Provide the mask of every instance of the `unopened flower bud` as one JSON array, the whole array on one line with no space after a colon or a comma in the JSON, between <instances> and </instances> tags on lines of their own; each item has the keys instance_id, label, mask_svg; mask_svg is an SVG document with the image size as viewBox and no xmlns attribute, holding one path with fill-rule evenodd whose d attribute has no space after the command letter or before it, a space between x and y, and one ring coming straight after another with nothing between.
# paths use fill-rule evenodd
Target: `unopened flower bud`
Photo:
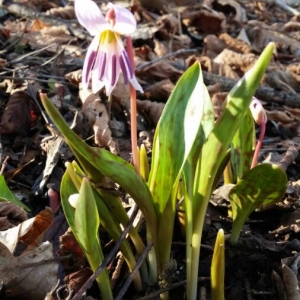
<instances>
[{"instance_id":1,"label":"unopened flower bud","mask_svg":"<svg viewBox=\"0 0 300 300\"><path fill-rule=\"evenodd\" d=\"M74 194L70 195L68 200L71 206L73 206L75 209L77 206L79 198L79 194L77 193L78 194Z\"/></svg>"},{"instance_id":2,"label":"unopened flower bud","mask_svg":"<svg viewBox=\"0 0 300 300\"><path fill-rule=\"evenodd\" d=\"M251 102L250 104L250 108L253 118L256 123L260 125L262 123L266 123L267 121L267 116L265 111L261 103L257 98L253 97Z\"/></svg>"}]
</instances>

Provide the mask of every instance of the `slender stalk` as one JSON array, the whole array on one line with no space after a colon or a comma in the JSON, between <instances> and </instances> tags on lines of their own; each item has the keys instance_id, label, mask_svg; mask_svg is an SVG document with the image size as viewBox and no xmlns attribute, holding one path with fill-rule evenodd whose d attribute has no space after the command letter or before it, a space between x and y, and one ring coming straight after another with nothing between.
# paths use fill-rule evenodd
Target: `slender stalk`
<instances>
[{"instance_id":1,"label":"slender stalk","mask_svg":"<svg viewBox=\"0 0 300 300\"><path fill-rule=\"evenodd\" d=\"M191 244L187 244L187 248L190 247L189 251L191 255L190 267L187 274L187 280L188 284L187 289L187 300L193 300L197 299L197 292L198 272L198 268L200 256L200 251L202 234L208 202L210 194L209 192L208 195L200 201L198 208L197 206L198 212L198 216L196 220L194 220L194 226L192 235Z\"/></svg>"},{"instance_id":2,"label":"slender stalk","mask_svg":"<svg viewBox=\"0 0 300 300\"><path fill-rule=\"evenodd\" d=\"M132 85L130 83L130 98L131 116L130 120L131 124L131 143L132 147L133 163L135 170L137 174L140 174L139 162L139 158L137 149L138 145L137 142L137 122L136 117L137 113L136 102L136 91ZM134 56L133 52L132 41L130 36L126 36L126 43L128 56L130 61L133 72L134 72L135 67L134 66Z\"/></svg>"},{"instance_id":3,"label":"slender stalk","mask_svg":"<svg viewBox=\"0 0 300 300\"><path fill-rule=\"evenodd\" d=\"M258 162L258 158L259 154L262 144L265 133L266 127L266 122L261 122L260 125L260 133L258 141L256 146L255 151L252 162L251 167L251 169L256 166Z\"/></svg>"}]
</instances>

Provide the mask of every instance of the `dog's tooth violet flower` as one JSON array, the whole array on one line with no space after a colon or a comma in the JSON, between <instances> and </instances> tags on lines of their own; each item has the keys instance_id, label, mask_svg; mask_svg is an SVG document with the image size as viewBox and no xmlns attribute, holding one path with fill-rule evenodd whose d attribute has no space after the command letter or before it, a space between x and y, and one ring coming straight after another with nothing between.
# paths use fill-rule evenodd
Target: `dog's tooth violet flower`
<instances>
[{"instance_id":1,"label":"dog's tooth violet flower","mask_svg":"<svg viewBox=\"0 0 300 300\"><path fill-rule=\"evenodd\" d=\"M94 38L88 49L84 63L82 77L83 88L87 88L90 78L92 78L92 91L95 93L105 86L107 95L110 95L117 83L120 74L122 71L125 84L131 83L136 90L143 92L142 88L136 78L127 53L121 39L121 35L129 36L136 30L136 21L132 13L124 7L110 3L108 5L109 9L105 18L102 14L96 3L90 0L75 0L75 13L81 25L85 27Z\"/></svg>"}]
</instances>

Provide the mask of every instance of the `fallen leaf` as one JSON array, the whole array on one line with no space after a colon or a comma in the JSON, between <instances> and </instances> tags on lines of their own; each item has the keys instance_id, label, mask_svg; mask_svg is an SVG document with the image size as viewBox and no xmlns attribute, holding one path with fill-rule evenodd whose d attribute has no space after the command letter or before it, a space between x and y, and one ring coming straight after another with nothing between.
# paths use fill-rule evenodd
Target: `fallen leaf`
<instances>
[{"instance_id":1,"label":"fallen leaf","mask_svg":"<svg viewBox=\"0 0 300 300\"><path fill-rule=\"evenodd\" d=\"M39 112L33 99L33 98L23 91L18 91L11 95L9 100L7 104L1 119L0 128L0 132L3 134L12 134L27 135L29 131L36 119Z\"/></svg>"},{"instance_id":2,"label":"fallen leaf","mask_svg":"<svg viewBox=\"0 0 300 300\"><path fill-rule=\"evenodd\" d=\"M19 241L22 240L28 245L35 243L37 239L42 237L42 235L48 228L52 224L53 214L51 209L47 208L42 211L35 217L22 222L22 223L17 226L12 228L5 231L0 231L0 242L8 248L11 253L13 253Z\"/></svg>"},{"instance_id":3,"label":"fallen leaf","mask_svg":"<svg viewBox=\"0 0 300 300\"><path fill-rule=\"evenodd\" d=\"M85 268L83 269L66 276L64 279L64 283L69 287L69 289L75 293L80 289L82 285L86 282L93 273L91 269L89 268Z\"/></svg>"},{"instance_id":4,"label":"fallen leaf","mask_svg":"<svg viewBox=\"0 0 300 300\"><path fill-rule=\"evenodd\" d=\"M53 221L53 212L51 208L45 208L44 210L37 214L34 218L32 225L28 231L20 236L20 240L25 244L28 245L32 245L36 240L38 238L50 227Z\"/></svg>"},{"instance_id":5,"label":"fallen leaf","mask_svg":"<svg viewBox=\"0 0 300 300\"><path fill-rule=\"evenodd\" d=\"M27 220L27 213L23 210L14 204L5 202L0 202L0 231L4 231L15 226L24 221Z\"/></svg>"},{"instance_id":6,"label":"fallen leaf","mask_svg":"<svg viewBox=\"0 0 300 300\"><path fill-rule=\"evenodd\" d=\"M160 117L163 110L165 104L163 103L154 102L147 100L142 101L138 100L137 101L137 108L140 114L149 119L148 121L149 121L155 125L158 123Z\"/></svg>"},{"instance_id":7,"label":"fallen leaf","mask_svg":"<svg viewBox=\"0 0 300 300\"><path fill-rule=\"evenodd\" d=\"M0 282L3 282L5 287L5 296L8 298L12 298L20 300L42 300L56 283L58 279L57 275L58 269L58 264L53 255L53 251L51 243L45 242L38 247L24 252L23 254L17 257L14 257L6 246L0 243Z\"/></svg>"},{"instance_id":8,"label":"fallen leaf","mask_svg":"<svg viewBox=\"0 0 300 300\"><path fill-rule=\"evenodd\" d=\"M109 148L111 152L116 154L118 153L116 143L112 137L110 128L109 127L109 116L107 112L106 107L101 101L99 97L91 93L85 100L82 109L83 114L87 118L90 125L92 127L95 134L95 143L100 147L104 147Z\"/></svg>"}]
</instances>

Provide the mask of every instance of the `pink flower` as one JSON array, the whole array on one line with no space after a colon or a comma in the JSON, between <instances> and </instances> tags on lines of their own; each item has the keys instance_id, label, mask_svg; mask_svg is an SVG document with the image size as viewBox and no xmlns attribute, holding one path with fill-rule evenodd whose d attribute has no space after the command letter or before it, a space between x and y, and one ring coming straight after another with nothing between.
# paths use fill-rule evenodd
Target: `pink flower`
<instances>
[{"instance_id":1,"label":"pink flower","mask_svg":"<svg viewBox=\"0 0 300 300\"><path fill-rule=\"evenodd\" d=\"M250 105L250 110L252 114L253 118L256 123L260 125L262 123L267 123L267 116L265 111L261 103L257 98L253 97L251 102Z\"/></svg>"},{"instance_id":2,"label":"pink flower","mask_svg":"<svg viewBox=\"0 0 300 300\"><path fill-rule=\"evenodd\" d=\"M110 3L108 5L109 9L105 18L102 14L96 3L90 0L75 0L75 9L76 15L81 25L85 27L94 38L88 49L84 63L82 77L83 88L87 88L90 78L92 78L92 92L96 93L105 86L107 95L110 95L117 83L120 74L122 71L125 84L131 83L136 90L143 92L142 88L136 78L127 53L121 39L121 35L129 36L136 30L136 21L132 13L128 10L121 6Z\"/></svg>"}]
</instances>

